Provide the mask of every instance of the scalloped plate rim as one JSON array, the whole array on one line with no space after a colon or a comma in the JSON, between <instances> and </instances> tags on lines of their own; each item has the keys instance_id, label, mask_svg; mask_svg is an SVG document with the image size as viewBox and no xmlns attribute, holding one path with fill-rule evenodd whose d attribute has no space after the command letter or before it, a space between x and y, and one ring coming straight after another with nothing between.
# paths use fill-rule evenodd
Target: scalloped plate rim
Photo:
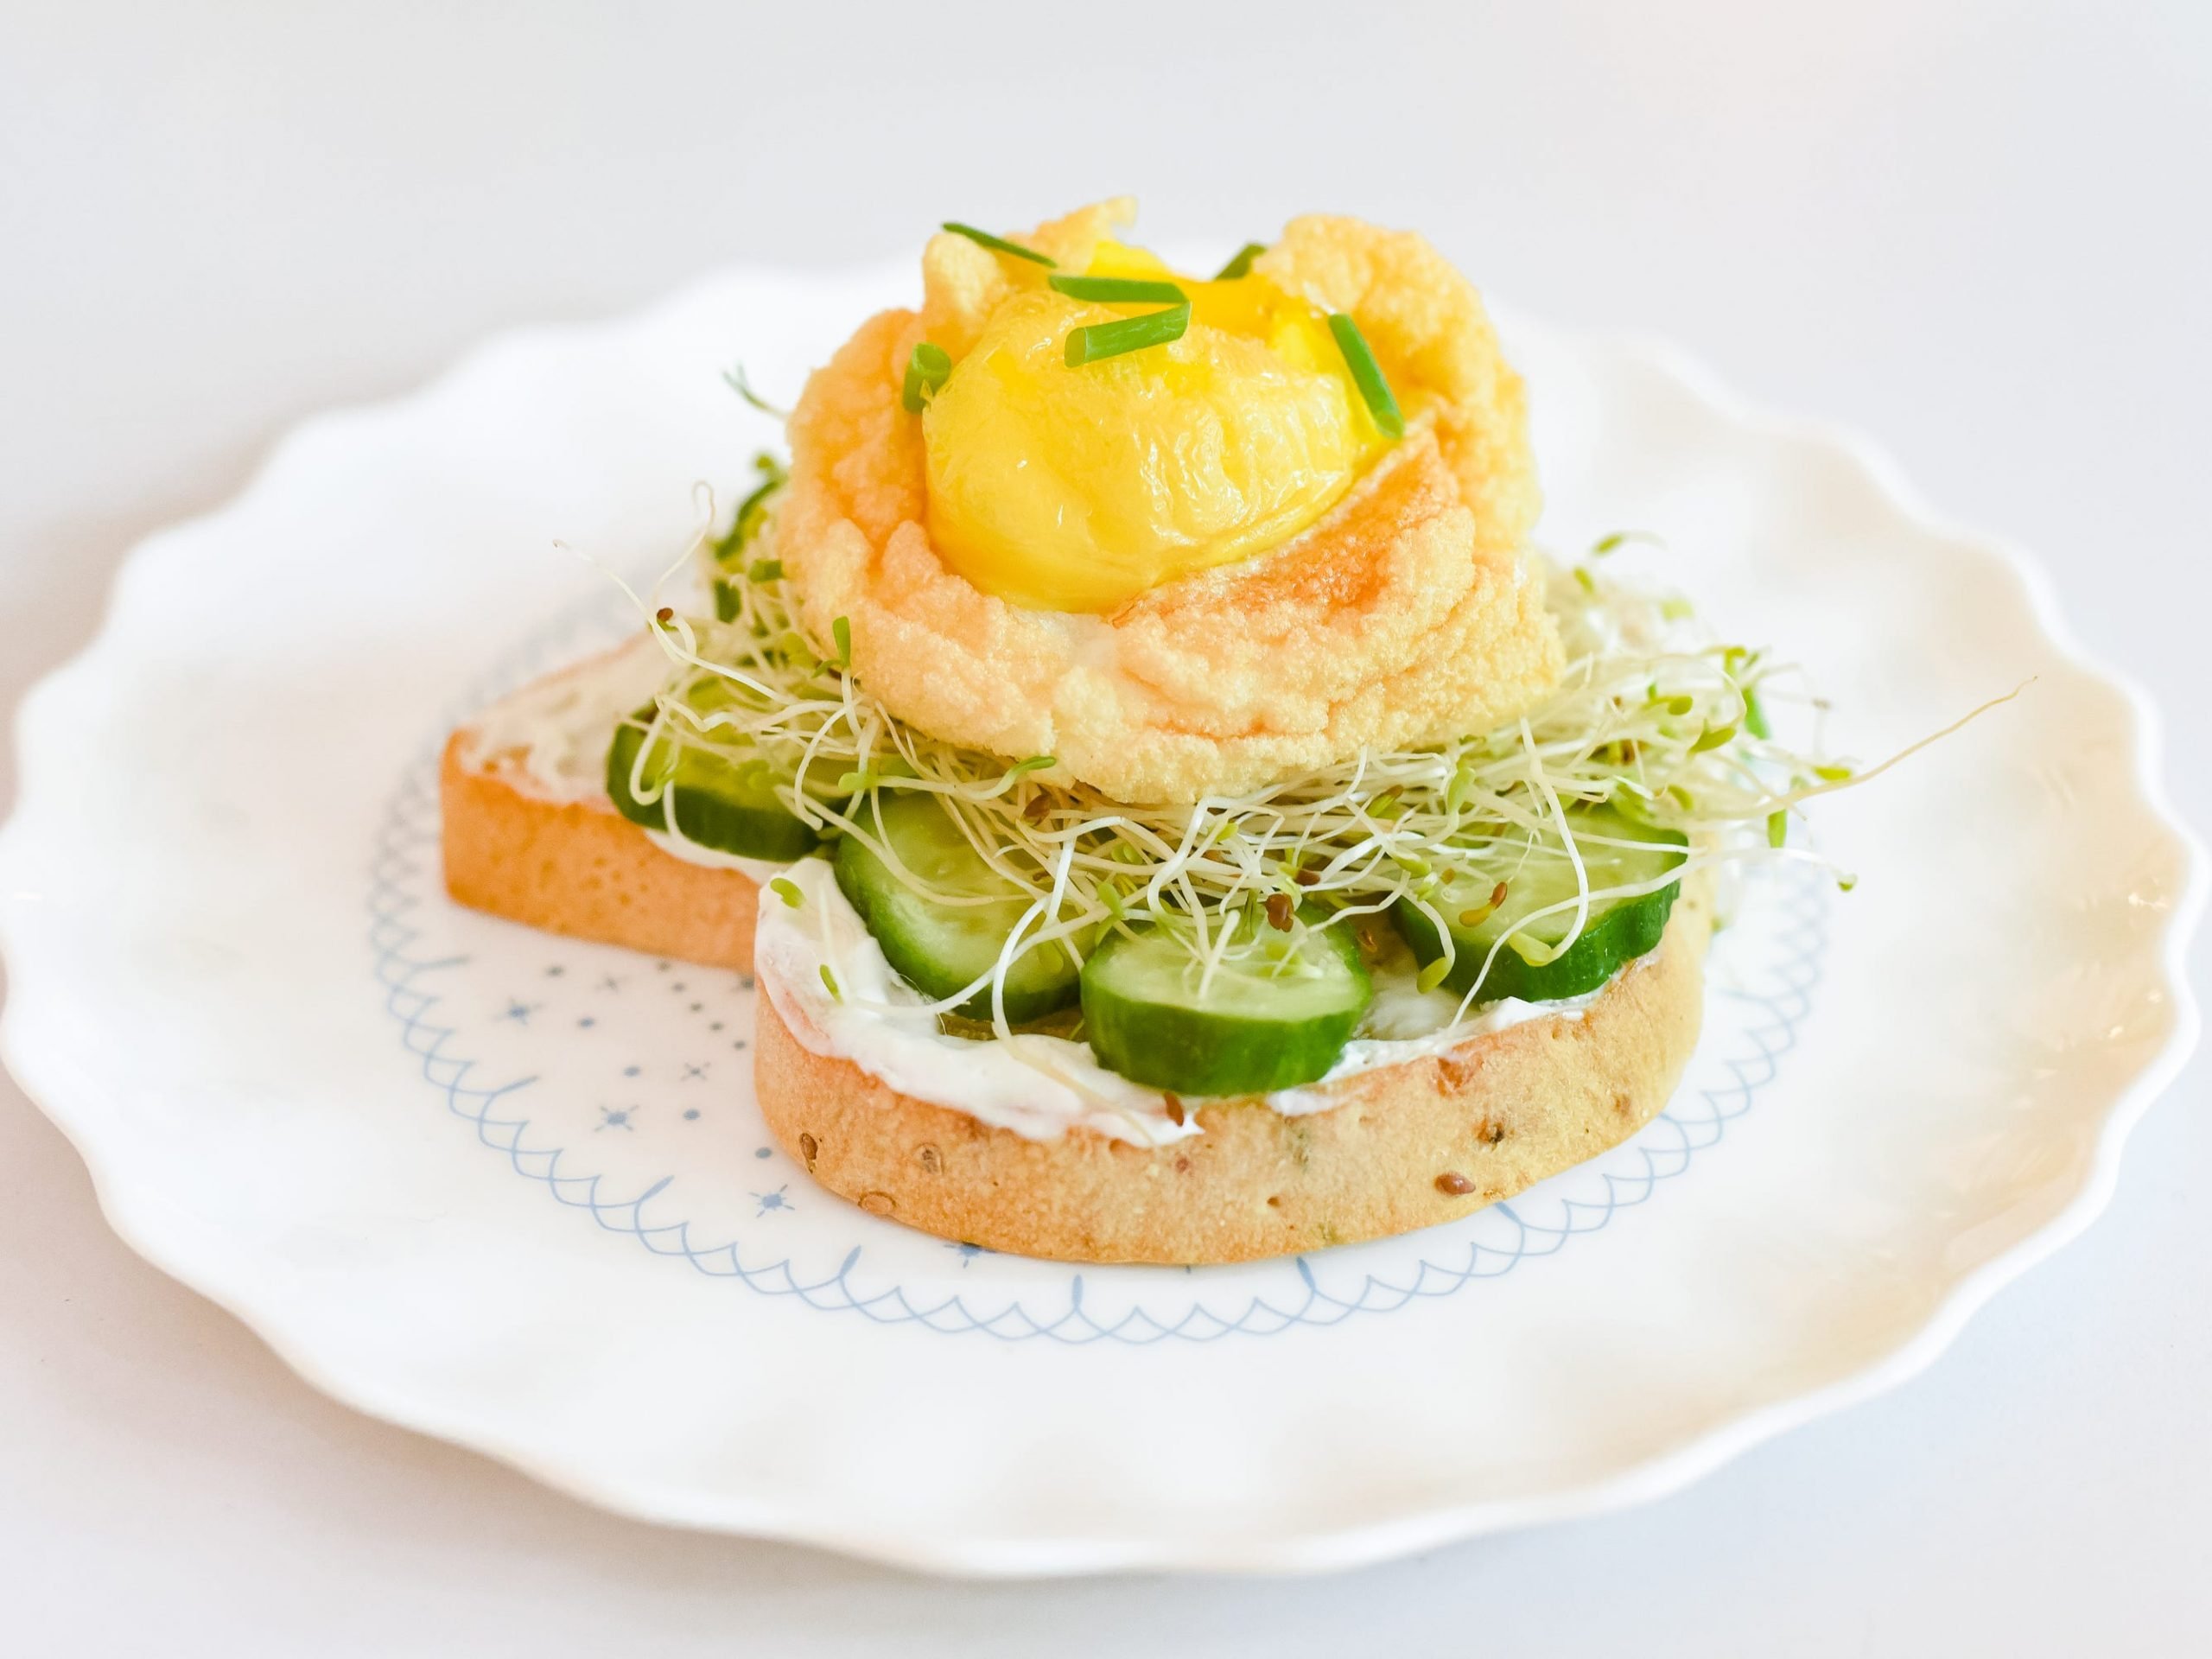
<instances>
[{"instance_id":1,"label":"scalloped plate rim","mask_svg":"<svg viewBox=\"0 0 2212 1659\"><path fill-rule=\"evenodd\" d=\"M2039 563L2019 546L1936 514L1890 455L1865 434L1839 423L1766 412L1680 346L1647 334L1545 326L1548 331L1585 347L1637 359L1679 384L1731 424L1843 453L1867 476L1888 507L1916 528L2004 572L2024 594L2036 624L2060 658L2123 695L2133 722L2133 779L2142 808L2177 843L2187 874L2160 934L2159 967L2174 1014L2167 1040L2111 1101L2076 1190L2038 1226L1952 1282L1916 1330L1878 1358L1824 1386L1745 1412L1619 1471L1543 1494L1443 1503L1382 1522L1230 1548L1198 1559L1129 1537L1065 1537L1040 1545L1014 1538L931 1541L795 1518L771 1498L714 1497L593 1478L505 1434L498 1422L330 1362L289 1331L282 1302L198 1261L176 1228L164 1224L159 1192L104 1149L97 1103L82 1103L39 1057L25 1017L22 947L0 887L0 957L10 964L10 992L0 1014L0 1062L82 1157L106 1224L140 1257L235 1316L310 1386L364 1414L498 1459L546 1486L645 1522L815 1546L908 1568L987 1579L1135 1571L1315 1572L1349 1569L1480 1535L1621 1510L1670 1495L1774 1436L1895 1388L1930 1365L1995 1294L2081 1234L2111 1202L2127 1136L2195 1052L2202 1021L2185 958L2212 892L2212 866L2202 840L2173 809L2164 785L2163 723L2158 706L2139 682L2081 646ZM61 697L73 676L91 673L114 635L118 595L145 564L249 505L296 455L360 421L403 419L505 352L620 334L644 326L741 276L772 283L834 282L880 269L880 264L817 270L762 265L728 266L630 312L598 319L519 326L488 335L409 393L323 410L289 427L232 499L142 537L119 563L93 637L25 692L12 722L19 759L43 706ZM29 831L45 785L20 758L17 799L0 833L0 879ZM1497 304L1501 318L1525 315Z\"/></svg>"}]
</instances>

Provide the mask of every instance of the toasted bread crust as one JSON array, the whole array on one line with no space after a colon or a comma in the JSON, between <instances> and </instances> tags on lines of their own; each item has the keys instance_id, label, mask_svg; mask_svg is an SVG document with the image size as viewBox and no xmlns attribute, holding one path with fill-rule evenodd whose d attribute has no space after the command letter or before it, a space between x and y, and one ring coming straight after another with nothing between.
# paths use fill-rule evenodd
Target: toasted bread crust
<instances>
[{"instance_id":1,"label":"toasted bread crust","mask_svg":"<svg viewBox=\"0 0 2212 1659\"><path fill-rule=\"evenodd\" d=\"M895 1091L849 1061L814 1054L794 1037L769 996L760 999L754 1047L759 1103L773 1134L817 1182L868 1210L942 1236L1011 1253L1088 1262L1229 1263L1384 1236L1461 1217L1616 1145L1653 1117L1669 1100L1698 1037L1710 912L1694 893L1680 902L1660 950L1619 979L1579 1017L1542 1018L1473 1039L1445 1055L1377 1069L1329 1087L1338 1103L1322 1112L1287 1117L1255 1099L1209 1102L1193 1108L1204 1134L1152 1150L1079 1129L1042 1142Z\"/></svg>"},{"instance_id":2,"label":"toasted bread crust","mask_svg":"<svg viewBox=\"0 0 2212 1659\"><path fill-rule=\"evenodd\" d=\"M606 798L559 802L531 791L526 779L497 766L473 767L466 761L466 729L449 738L440 766L443 863L448 892L460 903L551 932L623 946L660 957L751 972L759 888L741 871L690 864L657 848L640 828L619 816Z\"/></svg>"}]
</instances>

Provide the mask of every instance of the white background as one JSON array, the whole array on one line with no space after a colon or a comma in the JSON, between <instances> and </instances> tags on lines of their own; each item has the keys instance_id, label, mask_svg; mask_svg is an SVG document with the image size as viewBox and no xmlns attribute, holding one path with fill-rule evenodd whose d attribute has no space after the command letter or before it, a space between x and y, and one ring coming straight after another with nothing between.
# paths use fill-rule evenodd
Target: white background
<instances>
[{"instance_id":1,"label":"white background","mask_svg":"<svg viewBox=\"0 0 2212 1659\"><path fill-rule=\"evenodd\" d=\"M1563 321L1672 334L1764 403L1857 423L1881 437L1942 509L2039 550L2089 646L2150 682L2172 714L2171 779L2184 815L2212 821L2212 6L1998 3L1407 5L823 5L0 3L0 707L89 636L114 565L140 534L227 498L285 425L319 407L404 391L490 329L619 311L732 258L821 264L896 253L945 216L1015 226L1103 194L1139 192L1151 237L1236 245L1312 207L1421 226L1496 294ZM790 1548L665 1532L594 1514L480 1459L354 1416L298 1383L242 1326L135 1260L103 1227L85 1171L58 1135L0 1077L0 1650L12 1655L696 1654L1503 1651L1550 1655L2202 1654L2212 1647L2212 1140L2199 1061L2139 1130L2111 1211L2083 1240L1997 1299L1933 1371L1884 1400L1787 1437L1660 1506L1313 1581L1140 1580L998 1587L930 1582Z\"/></svg>"}]
</instances>

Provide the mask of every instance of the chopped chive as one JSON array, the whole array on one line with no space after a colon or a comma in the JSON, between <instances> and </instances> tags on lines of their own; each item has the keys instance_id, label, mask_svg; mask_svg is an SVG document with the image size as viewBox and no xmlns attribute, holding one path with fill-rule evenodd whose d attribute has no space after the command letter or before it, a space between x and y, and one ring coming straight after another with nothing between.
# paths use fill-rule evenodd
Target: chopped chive
<instances>
[{"instance_id":1,"label":"chopped chive","mask_svg":"<svg viewBox=\"0 0 2212 1659\"><path fill-rule=\"evenodd\" d=\"M1755 737L1763 740L1771 739L1772 734L1770 726L1755 688L1745 686L1743 692L1745 709L1745 725Z\"/></svg>"},{"instance_id":2,"label":"chopped chive","mask_svg":"<svg viewBox=\"0 0 2212 1659\"><path fill-rule=\"evenodd\" d=\"M1066 340L1065 364L1074 367L1173 341L1185 334L1191 319L1191 306L1186 302L1161 311L1071 330Z\"/></svg>"},{"instance_id":3,"label":"chopped chive","mask_svg":"<svg viewBox=\"0 0 2212 1659\"><path fill-rule=\"evenodd\" d=\"M1786 843L1788 826L1786 810L1777 810L1769 816L1767 821L1768 842L1770 848L1780 849Z\"/></svg>"},{"instance_id":4,"label":"chopped chive","mask_svg":"<svg viewBox=\"0 0 2212 1659\"><path fill-rule=\"evenodd\" d=\"M819 968L820 979L833 1000L842 1001L842 992L837 980L828 963L822 963Z\"/></svg>"},{"instance_id":5,"label":"chopped chive","mask_svg":"<svg viewBox=\"0 0 2212 1659\"><path fill-rule=\"evenodd\" d=\"M1103 276L1055 274L1047 278L1049 288L1074 299L1106 303L1153 303L1178 304L1185 302L1188 296L1179 286L1168 281Z\"/></svg>"},{"instance_id":6,"label":"chopped chive","mask_svg":"<svg viewBox=\"0 0 2212 1659\"><path fill-rule=\"evenodd\" d=\"M841 667L849 666L851 661L851 636L849 622L846 617L840 616L833 620L832 632L837 652L836 662Z\"/></svg>"},{"instance_id":7,"label":"chopped chive","mask_svg":"<svg viewBox=\"0 0 2212 1659\"><path fill-rule=\"evenodd\" d=\"M1346 313L1330 314L1328 324L1376 428L1393 439L1402 437L1405 429L1402 414L1389 384L1356 321Z\"/></svg>"},{"instance_id":8,"label":"chopped chive","mask_svg":"<svg viewBox=\"0 0 2212 1659\"><path fill-rule=\"evenodd\" d=\"M953 367L948 353L943 348L926 341L915 345L905 371L901 397L902 404L909 413L920 413L926 401L925 392L932 397L943 387Z\"/></svg>"},{"instance_id":9,"label":"chopped chive","mask_svg":"<svg viewBox=\"0 0 2212 1659\"><path fill-rule=\"evenodd\" d=\"M763 559L753 562L747 572L748 579L756 583L779 580L785 575L780 559Z\"/></svg>"},{"instance_id":10,"label":"chopped chive","mask_svg":"<svg viewBox=\"0 0 2212 1659\"><path fill-rule=\"evenodd\" d=\"M1248 243L1222 267L1212 280L1224 281L1241 279L1249 275L1253 260L1267 251L1265 244Z\"/></svg>"},{"instance_id":11,"label":"chopped chive","mask_svg":"<svg viewBox=\"0 0 2212 1659\"><path fill-rule=\"evenodd\" d=\"M803 893L797 885L786 878L778 877L770 881L770 888L788 907L799 908L803 902Z\"/></svg>"},{"instance_id":12,"label":"chopped chive","mask_svg":"<svg viewBox=\"0 0 2212 1659\"><path fill-rule=\"evenodd\" d=\"M1057 262L1046 255L968 225L948 221L942 224L943 230L965 238L990 251L1019 257L1050 268L1056 268Z\"/></svg>"}]
</instances>

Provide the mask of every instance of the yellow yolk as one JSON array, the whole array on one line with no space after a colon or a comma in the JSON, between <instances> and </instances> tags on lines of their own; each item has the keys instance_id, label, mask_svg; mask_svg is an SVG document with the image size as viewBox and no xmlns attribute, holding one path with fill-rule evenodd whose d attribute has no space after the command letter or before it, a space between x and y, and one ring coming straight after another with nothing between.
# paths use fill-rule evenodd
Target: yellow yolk
<instances>
[{"instance_id":1,"label":"yellow yolk","mask_svg":"<svg viewBox=\"0 0 2212 1659\"><path fill-rule=\"evenodd\" d=\"M924 414L931 537L944 561L979 589L1033 609L1109 611L1173 579L1252 556L1298 533L1339 499L1385 441L1372 424L1320 311L1256 275L1226 282L1176 280L1192 302L1192 321L1181 340L1072 368L1065 361L1066 338L1073 329L1161 308L1082 303L1041 287L1024 289L1002 304ZM1148 252L1103 243L1089 274L1162 278L1171 273Z\"/></svg>"}]
</instances>

